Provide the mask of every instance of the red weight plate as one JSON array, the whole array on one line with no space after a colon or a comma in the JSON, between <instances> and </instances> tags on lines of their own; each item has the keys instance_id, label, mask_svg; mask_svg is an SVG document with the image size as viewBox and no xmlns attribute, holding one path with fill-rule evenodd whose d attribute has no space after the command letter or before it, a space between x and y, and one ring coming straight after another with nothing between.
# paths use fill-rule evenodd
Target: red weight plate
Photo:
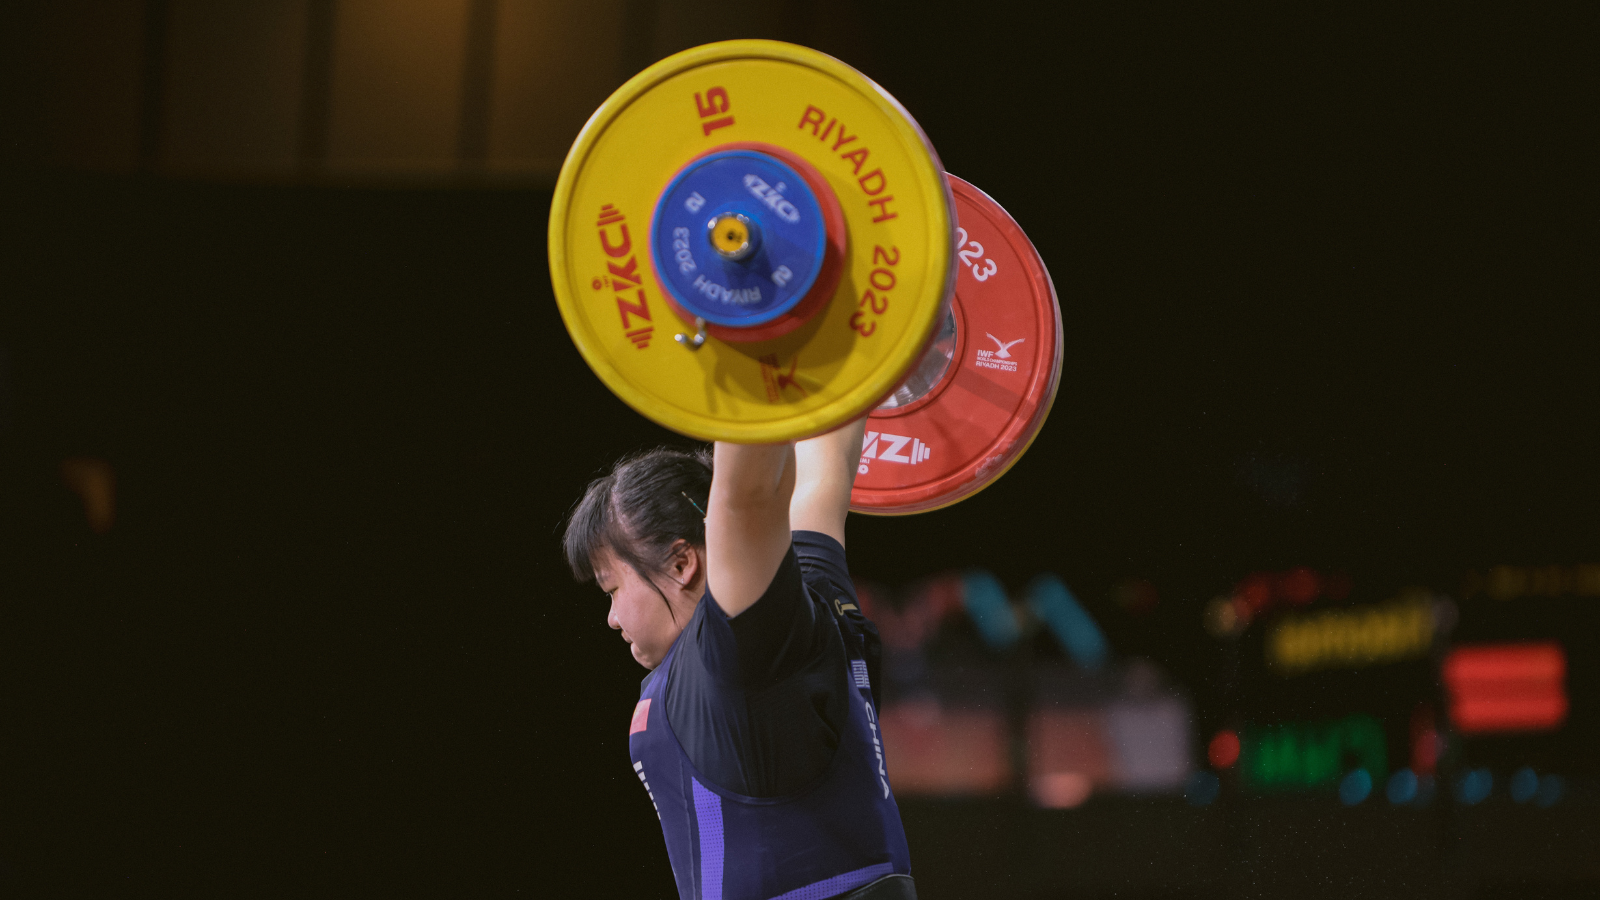
<instances>
[{"instance_id":1,"label":"red weight plate","mask_svg":"<svg viewBox=\"0 0 1600 900\"><path fill-rule=\"evenodd\" d=\"M1046 419L1058 386L1062 367L1061 317L1047 268L1020 227L993 198L963 180L947 174L957 210L958 272L948 318L910 377L869 417L862 457L851 500L853 511L890 516L922 512L953 504L983 489L1007 471L1029 446Z\"/></svg>"}]
</instances>

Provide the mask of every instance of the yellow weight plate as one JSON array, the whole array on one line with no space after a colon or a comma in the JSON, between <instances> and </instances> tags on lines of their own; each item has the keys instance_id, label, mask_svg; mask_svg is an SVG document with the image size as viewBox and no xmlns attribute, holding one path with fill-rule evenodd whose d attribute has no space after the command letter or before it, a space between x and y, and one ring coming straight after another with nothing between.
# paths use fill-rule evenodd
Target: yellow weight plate
<instances>
[{"instance_id":1,"label":"yellow weight plate","mask_svg":"<svg viewBox=\"0 0 1600 900\"><path fill-rule=\"evenodd\" d=\"M629 80L595 112L568 153L554 193L548 241L554 291L564 322L582 356L605 384L635 410L668 428L698 439L759 443L803 438L833 429L866 413L901 382L929 342L953 282L953 205L941 164L919 127L893 98L856 70L822 53L777 41L743 40L706 45L671 56ZM715 147L752 142L771 144L799 155L821 173L844 209L848 247L836 295L809 322L791 333L765 342L729 343L712 337L697 351L676 342L673 335L695 333L667 304L651 257L651 222L659 196L681 167Z\"/></svg>"}]
</instances>

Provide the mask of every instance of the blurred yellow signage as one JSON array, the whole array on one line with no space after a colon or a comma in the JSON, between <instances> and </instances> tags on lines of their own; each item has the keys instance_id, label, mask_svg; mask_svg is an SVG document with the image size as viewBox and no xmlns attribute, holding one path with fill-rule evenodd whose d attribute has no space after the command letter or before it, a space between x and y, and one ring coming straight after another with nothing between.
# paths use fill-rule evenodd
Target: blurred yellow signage
<instances>
[{"instance_id":1,"label":"blurred yellow signage","mask_svg":"<svg viewBox=\"0 0 1600 900\"><path fill-rule=\"evenodd\" d=\"M1267 637L1266 652L1268 663L1282 674L1293 675L1321 668L1348 668L1392 662L1427 655L1436 631L1431 595L1419 590L1407 593L1385 604L1363 608L1325 611L1313 614L1288 617L1276 624Z\"/></svg>"},{"instance_id":2,"label":"blurred yellow signage","mask_svg":"<svg viewBox=\"0 0 1600 900\"><path fill-rule=\"evenodd\" d=\"M1463 595L1469 598L1482 593L1498 600L1507 600L1524 597L1600 596L1600 565L1554 566L1528 567L1501 565L1491 569L1486 573L1471 572L1466 578Z\"/></svg>"}]
</instances>

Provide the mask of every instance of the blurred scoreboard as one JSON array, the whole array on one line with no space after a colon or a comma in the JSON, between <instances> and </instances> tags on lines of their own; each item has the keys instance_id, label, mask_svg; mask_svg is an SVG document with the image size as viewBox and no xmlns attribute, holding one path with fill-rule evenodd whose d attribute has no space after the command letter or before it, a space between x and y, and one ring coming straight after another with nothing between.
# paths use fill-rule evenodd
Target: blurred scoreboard
<instances>
[{"instance_id":1,"label":"blurred scoreboard","mask_svg":"<svg viewBox=\"0 0 1600 900\"><path fill-rule=\"evenodd\" d=\"M1427 799L1434 789L1449 789L1463 802L1476 803L1502 789L1523 803L1553 774L1587 779L1597 773L1594 753L1597 643L1594 610L1600 591L1600 566L1521 571L1503 567L1470 577L1456 596L1422 587L1371 587L1345 581L1338 592L1305 589L1306 571L1252 577L1215 602L1207 617L1215 634L1226 639L1231 660L1207 736L1209 762L1247 795L1309 790L1335 792L1349 804L1383 789L1395 803ZM1311 572L1311 584L1333 583ZM1285 586L1298 576L1302 590Z\"/></svg>"},{"instance_id":2,"label":"blurred scoreboard","mask_svg":"<svg viewBox=\"0 0 1600 900\"><path fill-rule=\"evenodd\" d=\"M1452 634L1452 647L1441 663L1441 681L1461 749L1463 768L1501 774L1528 769L1557 772L1591 780L1600 775L1600 761L1593 749L1600 738L1600 588L1600 565L1521 567L1504 565L1467 575L1462 584L1459 621Z\"/></svg>"}]
</instances>

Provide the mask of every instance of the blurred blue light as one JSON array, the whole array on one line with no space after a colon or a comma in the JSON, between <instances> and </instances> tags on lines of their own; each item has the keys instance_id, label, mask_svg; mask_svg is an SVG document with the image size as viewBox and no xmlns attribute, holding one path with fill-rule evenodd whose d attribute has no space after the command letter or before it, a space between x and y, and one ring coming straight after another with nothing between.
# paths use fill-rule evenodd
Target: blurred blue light
<instances>
[{"instance_id":1,"label":"blurred blue light","mask_svg":"<svg viewBox=\"0 0 1600 900\"><path fill-rule=\"evenodd\" d=\"M1346 774L1340 782L1338 790L1340 799L1345 805L1350 806L1358 805L1370 795L1373 785L1371 774L1364 768L1357 768Z\"/></svg>"},{"instance_id":2,"label":"blurred blue light","mask_svg":"<svg viewBox=\"0 0 1600 900\"><path fill-rule=\"evenodd\" d=\"M1195 806L1205 806L1215 801L1220 793L1220 780L1216 775L1208 771L1201 770L1193 773L1188 780L1185 790L1185 796L1189 803Z\"/></svg>"},{"instance_id":3,"label":"blurred blue light","mask_svg":"<svg viewBox=\"0 0 1600 900\"><path fill-rule=\"evenodd\" d=\"M1459 779L1456 786L1456 794L1458 801L1466 805L1475 805L1488 798L1492 791L1493 783L1492 773L1487 768L1478 768L1470 771Z\"/></svg>"},{"instance_id":4,"label":"blurred blue light","mask_svg":"<svg viewBox=\"0 0 1600 900\"><path fill-rule=\"evenodd\" d=\"M1011 608L1003 586L992 574L981 569L966 573L963 579L963 604L985 644L995 651L1003 651L1011 647L1020 637L1021 629Z\"/></svg>"},{"instance_id":5,"label":"blurred blue light","mask_svg":"<svg viewBox=\"0 0 1600 900\"><path fill-rule=\"evenodd\" d=\"M1536 772L1530 767L1523 767L1515 772L1510 779L1508 787L1510 796L1515 802L1520 804L1528 802L1534 798L1540 786L1540 780Z\"/></svg>"},{"instance_id":6,"label":"blurred blue light","mask_svg":"<svg viewBox=\"0 0 1600 900\"><path fill-rule=\"evenodd\" d=\"M1034 579L1026 589L1026 601L1033 614L1046 625L1069 656L1081 667L1090 671L1102 668L1109 656L1109 646L1103 633L1092 617L1060 579L1053 575L1043 574Z\"/></svg>"},{"instance_id":7,"label":"blurred blue light","mask_svg":"<svg viewBox=\"0 0 1600 900\"><path fill-rule=\"evenodd\" d=\"M1403 768L1393 773L1388 780L1386 791L1389 802L1398 805L1408 803L1416 799L1418 791L1418 778L1409 768Z\"/></svg>"},{"instance_id":8,"label":"blurred blue light","mask_svg":"<svg viewBox=\"0 0 1600 900\"><path fill-rule=\"evenodd\" d=\"M1553 805L1561 799L1565 791L1566 784L1565 779L1557 775L1547 775L1539 779L1539 783L1535 798L1536 805L1542 808L1547 808Z\"/></svg>"}]
</instances>

